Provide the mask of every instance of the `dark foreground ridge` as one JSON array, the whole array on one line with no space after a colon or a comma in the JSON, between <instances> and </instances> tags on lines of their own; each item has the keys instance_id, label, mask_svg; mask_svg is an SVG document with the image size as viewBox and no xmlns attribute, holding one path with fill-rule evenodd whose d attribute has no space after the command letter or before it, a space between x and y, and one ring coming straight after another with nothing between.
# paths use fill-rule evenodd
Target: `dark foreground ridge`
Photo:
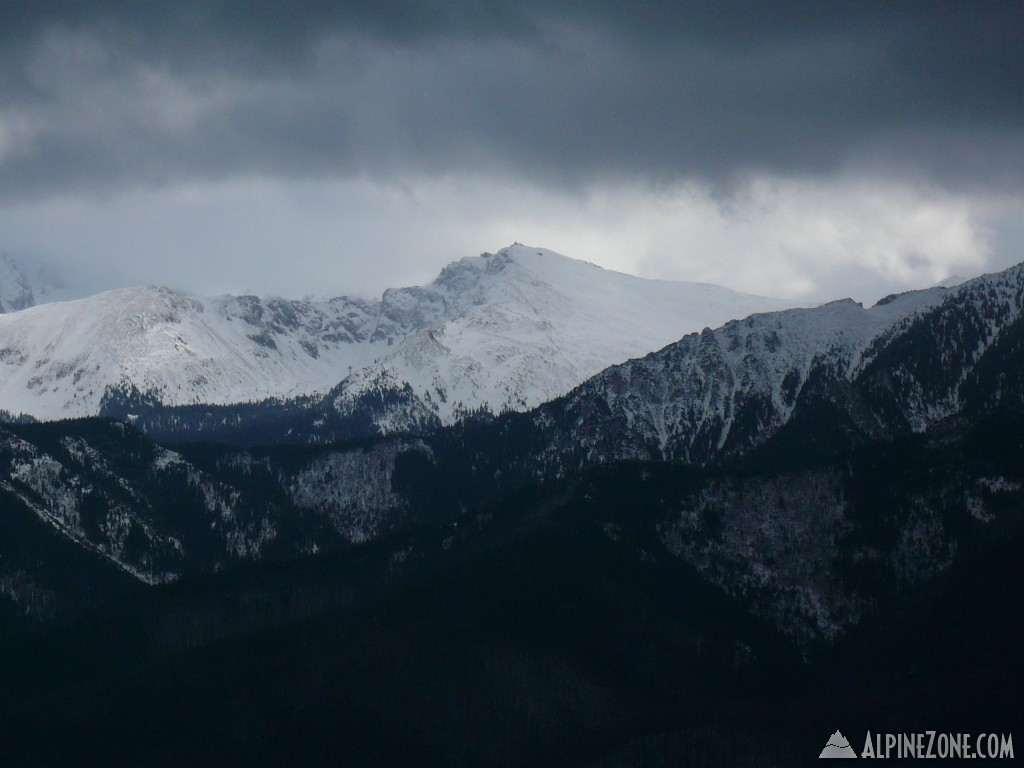
<instances>
[{"instance_id":1,"label":"dark foreground ridge","mask_svg":"<svg viewBox=\"0 0 1024 768\"><path fill-rule=\"evenodd\" d=\"M225 574L196 576L165 586L141 587L101 558L68 565L82 582L104 587L103 597L61 624L29 629L17 621L8 628L0 687L0 719L6 753L16 765L367 765L478 766L807 765L840 723L848 734L871 730L1011 730L1018 715L1022 664L1017 645L1024 626L1024 575L1019 554L1024 533L1020 493L993 493L994 520L953 519L959 556L947 570L900 582L899 568L861 566L856 552L902 534L898 506L951 467L987 477L1022 466L1021 423L1004 421L923 447L918 440L861 450L836 460L880 480L862 484L864 518L844 540L846 577L872 602L861 622L833 641L781 629L775 608L791 604L781 587L774 596L714 577L717 562L678 556L664 525L681 503L727 479L666 464L629 463L527 490L449 522L425 523L328 556L237 566ZM728 520L708 521L700 538L728 551ZM741 508L742 485L777 484L784 474L748 472L731 491ZM1023 480L1018 472L1001 476L1005 485Z\"/></svg>"}]
</instances>

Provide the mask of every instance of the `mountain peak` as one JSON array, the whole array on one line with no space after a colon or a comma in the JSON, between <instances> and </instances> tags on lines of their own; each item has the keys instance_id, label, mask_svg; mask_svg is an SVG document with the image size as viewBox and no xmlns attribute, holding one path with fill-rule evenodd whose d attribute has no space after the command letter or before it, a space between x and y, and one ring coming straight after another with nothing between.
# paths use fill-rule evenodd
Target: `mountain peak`
<instances>
[{"instance_id":1,"label":"mountain peak","mask_svg":"<svg viewBox=\"0 0 1024 768\"><path fill-rule=\"evenodd\" d=\"M466 278L476 279L485 274L500 275L506 278L512 274L508 271L510 267L516 267L534 274L546 267L554 269L602 269L592 263L568 257L551 250L515 243L501 249L494 253L484 252L478 257L466 257L445 266L433 284L457 285Z\"/></svg>"},{"instance_id":2,"label":"mountain peak","mask_svg":"<svg viewBox=\"0 0 1024 768\"><path fill-rule=\"evenodd\" d=\"M588 261L569 257L549 249L516 243L501 249L495 254L489 257L493 260L515 263L526 268L536 267L546 265L556 265L569 266L573 268L603 270L600 266Z\"/></svg>"}]
</instances>

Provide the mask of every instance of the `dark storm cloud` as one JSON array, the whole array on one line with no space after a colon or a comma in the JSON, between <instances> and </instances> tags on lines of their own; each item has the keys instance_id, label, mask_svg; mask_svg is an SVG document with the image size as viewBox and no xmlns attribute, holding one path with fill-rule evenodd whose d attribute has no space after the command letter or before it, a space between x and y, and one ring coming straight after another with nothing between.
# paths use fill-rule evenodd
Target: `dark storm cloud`
<instances>
[{"instance_id":1,"label":"dark storm cloud","mask_svg":"<svg viewBox=\"0 0 1024 768\"><path fill-rule=\"evenodd\" d=\"M853 168L1018 189L1024 180L1024 5L1017 3L820 3L668 4L423 2L232 2L7 3L0 31L0 180L7 199L68 189L215 178L250 173L292 177L458 173L511 174L560 185L628 177L668 182L694 176L724 183L748 171L815 175Z\"/></svg>"}]
</instances>

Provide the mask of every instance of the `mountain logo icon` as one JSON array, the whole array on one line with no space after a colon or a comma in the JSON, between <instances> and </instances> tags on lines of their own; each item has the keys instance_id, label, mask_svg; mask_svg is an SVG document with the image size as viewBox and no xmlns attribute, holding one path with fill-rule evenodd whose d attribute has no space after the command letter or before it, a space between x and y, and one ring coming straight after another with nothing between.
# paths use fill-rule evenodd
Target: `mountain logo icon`
<instances>
[{"instance_id":1,"label":"mountain logo icon","mask_svg":"<svg viewBox=\"0 0 1024 768\"><path fill-rule=\"evenodd\" d=\"M838 729L829 739L827 744L820 754L818 758L855 758L858 756L847 740Z\"/></svg>"}]
</instances>

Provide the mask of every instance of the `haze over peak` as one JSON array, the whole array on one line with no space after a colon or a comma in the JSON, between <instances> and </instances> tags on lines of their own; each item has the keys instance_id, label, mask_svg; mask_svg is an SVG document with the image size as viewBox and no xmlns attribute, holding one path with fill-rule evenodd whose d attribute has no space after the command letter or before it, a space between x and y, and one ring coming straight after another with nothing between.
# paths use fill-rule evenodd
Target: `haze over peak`
<instances>
[{"instance_id":1,"label":"haze over peak","mask_svg":"<svg viewBox=\"0 0 1024 768\"><path fill-rule=\"evenodd\" d=\"M6 254L0 254L0 313L17 311L35 305L35 299L30 285L26 277L20 270L12 257Z\"/></svg>"}]
</instances>

